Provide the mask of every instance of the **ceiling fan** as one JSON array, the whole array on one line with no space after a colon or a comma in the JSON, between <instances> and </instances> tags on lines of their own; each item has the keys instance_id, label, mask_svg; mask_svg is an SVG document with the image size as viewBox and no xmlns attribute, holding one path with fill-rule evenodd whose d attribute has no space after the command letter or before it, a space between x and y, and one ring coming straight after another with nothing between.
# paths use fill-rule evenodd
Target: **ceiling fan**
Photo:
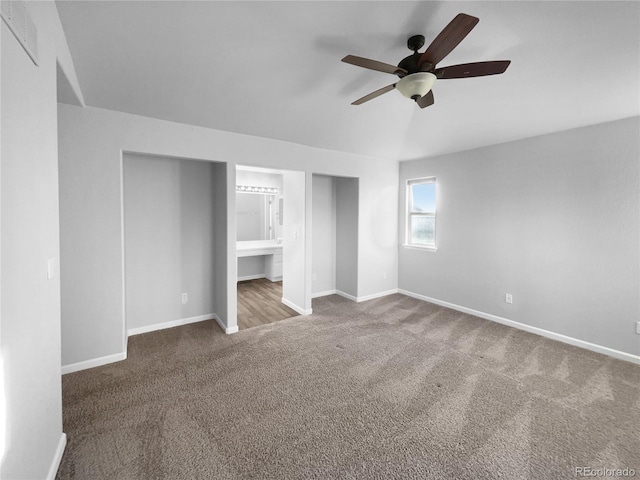
<instances>
[{"instance_id":1,"label":"ceiling fan","mask_svg":"<svg viewBox=\"0 0 640 480\"><path fill-rule=\"evenodd\" d=\"M475 17L460 13L444 28L423 53L418 52L424 45L426 38L422 35L414 35L408 39L407 47L415 53L403 59L397 66L357 56L348 55L342 59L343 62L369 69L392 74L400 77L399 81L375 91L353 102L352 105L359 105L375 98L394 89L399 90L405 97L413 99L422 109L434 104L434 97L431 89L436 79L446 79L475 77L499 74L503 73L510 64L509 60L479 62L454 65L441 68L437 68L437 64L447 56L469 33L480 20Z\"/></svg>"}]
</instances>

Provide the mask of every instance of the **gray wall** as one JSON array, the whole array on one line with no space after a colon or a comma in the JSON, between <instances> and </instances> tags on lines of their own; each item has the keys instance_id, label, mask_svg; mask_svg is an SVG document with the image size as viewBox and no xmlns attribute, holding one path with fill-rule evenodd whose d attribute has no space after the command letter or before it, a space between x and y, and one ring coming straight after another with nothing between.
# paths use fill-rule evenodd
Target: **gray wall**
<instances>
[{"instance_id":1,"label":"gray wall","mask_svg":"<svg viewBox=\"0 0 640 480\"><path fill-rule=\"evenodd\" d=\"M310 309L310 294L308 299L305 291L307 287L306 270L306 261L305 257L307 253L305 246L306 240L306 176L304 172L286 171L283 175L283 193L284 201L283 214L283 299L298 307L299 311L306 311Z\"/></svg>"},{"instance_id":2,"label":"gray wall","mask_svg":"<svg viewBox=\"0 0 640 480\"><path fill-rule=\"evenodd\" d=\"M57 15L53 4L27 4L28 8L38 29L40 66L34 65L4 22L0 22L1 93L0 168L0 224L2 241L0 251L1 280L0 287L0 394L2 422L0 429L1 456L0 477L4 479L45 478L57 465L56 459L63 446L61 393L60 330L59 230L57 156L56 52L54 39L46 23L41 21L41 14ZM47 259L54 259L55 270L53 279L47 280Z\"/></svg>"},{"instance_id":3,"label":"gray wall","mask_svg":"<svg viewBox=\"0 0 640 480\"><path fill-rule=\"evenodd\" d=\"M350 178L336 178L336 290L358 298L358 249L359 195L359 184L358 179Z\"/></svg>"},{"instance_id":4,"label":"gray wall","mask_svg":"<svg viewBox=\"0 0 640 480\"><path fill-rule=\"evenodd\" d=\"M231 323L235 325L236 307L236 292L235 283L229 281L235 279L237 266L235 261L229 262L229 259L235 260L235 238L234 231L230 228L235 227L235 216L228 213L235 211L235 204L231 202L235 201L235 166L223 163L215 163L213 168L214 216L216 226L214 235L215 253L214 263L215 267L215 282L214 300L215 312L223 323L227 326ZM234 318L233 322L229 322L229 316Z\"/></svg>"},{"instance_id":5,"label":"gray wall","mask_svg":"<svg viewBox=\"0 0 640 480\"><path fill-rule=\"evenodd\" d=\"M126 315L127 329L138 328L170 321L217 313L214 295L217 287L216 272L221 270L216 263L216 251L227 253L215 241L217 229L225 229L226 225L215 216L218 211L226 209L226 201L221 208L216 208L215 191L223 185L225 176L224 165L208 162L125 154L123 158L124 188ZM183 292L188 293L188 302L182 305L181 296ZM224 283L226 278L220 277L219 282Z\"/></svg>"},{"instance_id":6,"label":"gray wall","mask_svg":"<svg viewBox=\"0 0 640 480\"><path fill-rule=\"evenodd\" d=\"M333 176L313 175L312 182L312 270L313 274L312 283L312 295L326 292L332 292L336 290L336 180Z\"/></svg>"},{"instance_id":7,"label":"gray wall","mask_svg":"<svg viewBox=\"0 0 640 480\"><path fill-rule=\"evenodd\" d=\"M59 104L60 183L63 365L80 365L102 358L120 357L124 352L124 284L122 240L123 232L121 196L122 181L121 151L142 152L154 155L227 162L227 205L231 213L227 218L227 255L226 314L221 313L222 321L231 328L236 326L235 184L237 163L282 170L301 170L307 174L310 187L312 173L359 178L360 201L358 247L358 287L361 296L397 289L397 259L398 163L393 161L308 147L275 140L241 135L90 107L84 108ZM311 251L305 244L303 296L311 293ZM305 190L304 204L311 216L311 188ZM382 272L390 272L386 279Z\"/></svg>"},{"instance_id":8,"label":"gray wall","mask_svg":"<svg viewBox=\"0 0 640 480\"><path fill-rule=\"evenodd\" d=\"M636 355L640 354L640 336L635 333L635 324L640 318L640 270L639 117L627 119L439 157L400 163L400 242L404 244L404 189L406 179L428 176L437 176L438 188L437 224L437 252L400 247L399 288L578 339ZM504 303L505 292L513 294L513 305Z\"/></svg>"},{"instance_id":9,"label":"gray wall","mask_svg":"<svg viewBox=\"0 0 640 480\"><path fill-rule=\"evenodd\" d=\"M265 267L265 256L249 256L245 257L238 257L237 267L238 269L238 278L242 279L246 277L252 277L265 276L266 272Z\"/></svg>"}]
</instances>

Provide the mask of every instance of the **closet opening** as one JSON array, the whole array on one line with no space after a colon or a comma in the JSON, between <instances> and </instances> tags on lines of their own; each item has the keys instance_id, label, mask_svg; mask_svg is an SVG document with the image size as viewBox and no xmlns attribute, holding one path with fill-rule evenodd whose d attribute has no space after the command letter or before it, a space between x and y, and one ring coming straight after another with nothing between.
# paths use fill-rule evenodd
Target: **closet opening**
<instances>
[{"instance_id":1,"label":"closet opening","mask_svg":"<svg viewBox=\"0 0 640 480\"><path fill-rule=\"evenodd\" d=\"M226 319L227 293L227 229L226 164L215 162L123 152L123 167L124 268L125 276L125 331L127 336L203 321L210 320L212 327L217 328L216 322L225 328L220 319Z\"/></svg>"},{"instance_id":2,"label":"closet opening","mask_svg":"<svg viewBox=\"0 0 640 480\"><path fill-rule=\"evenodd\" d=\"M329 176L314 173L312 180L312 299L328 295L337 294L356 302L358 294L357 274L358 268L358 222L359 200L359 178Z\"/></svg>"}]
</instances>

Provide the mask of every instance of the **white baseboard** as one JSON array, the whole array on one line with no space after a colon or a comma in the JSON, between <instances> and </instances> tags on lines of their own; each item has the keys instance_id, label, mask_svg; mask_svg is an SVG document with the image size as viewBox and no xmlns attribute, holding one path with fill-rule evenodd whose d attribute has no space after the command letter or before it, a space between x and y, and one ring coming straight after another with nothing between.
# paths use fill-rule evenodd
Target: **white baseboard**
<instances>
[{"instance_id":1,"label":"white baseboard","mask_svg":"<svg viewBox=\"0 0 640 480\"><path fill-rule=\"evenodd\" d=\"M336 290L335 293L336 294L343 297L355 302L359 301L358 300L356 296L351 295L339 290Z\"/></svg>"},{"instance_id":2,"label":"white baseboard","mask_svg":"<svg viewBox=\"0 0 640 480\"><path fill-rule=\"evenodd\" d=\"M334 293L355 302L359 303L378 298L397 293L399 292L398 289L394 289L385 291L360 297L358 297L351 295L337 289Z\"/></svg>"},{"instance_id":3,"label":"white baseboard","mask_svg":"<svg viewBox=\"0 0 640 480\"><path fill-rule=\"evenodd\" d=\"M376 293L361 297L357 297L357 302L362 302L394 294L399 293L398 289L394 289L390 290Z\"/></svg>"},{"instance_id":4,"label":"white baseboard","mask_svg":"<svg viewBox=\"0 0 640 480\"><path fill-rule=\"evenodd\" d=\"M582 348L636 364L640 364L640 356L631 354L564 335L511 320L491 314L472 309L429 297L402 289L398 289L398 293L465 313L521 330L536 334L547 338Z\"/></svg>"},{"instance_id":5,"label":"white baseboard","mask_svg":"<svg viewBox=\"0 0 640 480\"><path fill-rule=\"evenodd\" d=\"M333 290L329 290L312 294L311 297L312 298L317 298L330 295L336 294L336 290L334 288Z\"/></svg>"},{"instance_id":6,"label":"white baseboard","mask_svg":"<svg viewBox=\"0 0 640 480\"><path fill-rule=\"evenodd\" d=\"M281 302L285 305L292 309L301 315L311 315L312 313L312 309L305 310L294 303L290 301L283 297L282 296Z\"/></svg>"},{"instance_id":7,"label":"white baseboard","mask_svg":"<svg viewBox=\"0 0 640 480\"><path fill-rule=\"evenodd\" d=\"M142 327L132 328L127 331L127 337L131 336L154 331L185 325L202 321L211 320L215 318L215 313L208 314L181 319L165 322L155 324Z\"/></svg>"},{"instance_id":8,"label":"white baseboard","mask_svg":"<svg viewBox=\"0 0 640 480\"><path fill-rule=\"evenodd\" d=\"M233 327L228 327L225 325L217 314L214 314L213 319L217 320L216 321L222 329L226 334L231 334L236 333L240 330L239 329L237 325Z\"/></svg>"},{"instance_id":9,"label":"white baseboard","mask_svg":"<svg viewBox=\"0 0 640 480\"><path fill-rule=\"evenodd\" d=\"M254 280L257 279L266 278L266 275L264 274L254 274L256 275L251 275L239 277L237 279L238 283L240 281Z\"/></svg>"},{"instance_id":10,"label":"white baseboard","mask_svg":"<svg viewBox=\"0 0 640 480\"><path fill-rule=\"evenodd\" d=\"M55 480L56 475L61 462L66 445L67 437L65 433L61 433L59 441L46 478L48 480Z\"/></svg>"},{"instance_id":11,"label":"white baseboard","mask_svg":"<svg viewBox=\"0 0 640 480\"><path fill-rule=\"evenodd\" d=\"M81 370L86 370L89 368L100 367L109 363L120 362L127 359L127 352L123 352L121 353L115 353L112 355L107 355L103 357L93 358L90 360L85 360L84 362L72 363L68 365L62 365L62 374L77 372Z\"/></svg>"},{"instance_id":12,"label":"white baseboard","mask_svg":"<svg viewBox=\"0 0 640 480\"><path fill-rule=\"evenodd\" d=\"M101 357L71 364L67 365L63 365L61 368L61 373L66 374L101 366L112 363L124 360L127 358L127 353L125 352L115 354Z\"/></svg>"},{"instance_id":13,"label":"white baseboard","mask_svg":"<svg viewBox=\"0 0 640 480\"><path fill-rule=\"evenodd\" d=\"M281 276L276 276L272 277L267 275L266 278L272 282L277 282L282 281L283 277Z\"/></svg>"}]
</instances>

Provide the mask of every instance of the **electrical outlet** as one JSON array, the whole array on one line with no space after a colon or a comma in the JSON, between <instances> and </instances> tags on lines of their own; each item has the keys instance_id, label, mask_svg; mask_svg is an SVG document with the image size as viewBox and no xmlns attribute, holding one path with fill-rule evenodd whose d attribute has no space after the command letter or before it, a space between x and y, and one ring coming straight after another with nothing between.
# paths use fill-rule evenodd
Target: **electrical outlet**
<instances>
[{"instance_id":1,"label":"electrical outlet","mask_svg":"<svg viewBox=\"0 0 640 480\"><path fill-rule=\"evenodd\" d=\"M182 303L182 304L186 304L188 301L188 293L182 293L181 297Z\"/></svg>"},{"instance_id":2,"label":"electrical outlet","mask_svg":"<svg viewBox=\"0 0 640 480\"><path fill-rule=\"evenodd\" d=\"M312 280L315 281L317 280L317 276L314 272L314 274L312 274Z\"/></svg>"},{"instance_id":3,"label":"electrical outlet","mask_svg":"<svg viewBox=\"0 0 640 480\"><path fill-rule=\"evenodd\" d=\"M636 323L636 333L639 334L640 334L640 321Z\"/></svg>"},{"instance_id":4,"label":"electrical outlet","mask_svg":"<svg viewBox=\"0 0 640 480\"><path fill-rule=\"evenodd\" d=\"M509 293L505 294L505 302L509 304L511 304L513 303L513 299L512 294L507 294Z\"/></svg>"}]
</instances>

